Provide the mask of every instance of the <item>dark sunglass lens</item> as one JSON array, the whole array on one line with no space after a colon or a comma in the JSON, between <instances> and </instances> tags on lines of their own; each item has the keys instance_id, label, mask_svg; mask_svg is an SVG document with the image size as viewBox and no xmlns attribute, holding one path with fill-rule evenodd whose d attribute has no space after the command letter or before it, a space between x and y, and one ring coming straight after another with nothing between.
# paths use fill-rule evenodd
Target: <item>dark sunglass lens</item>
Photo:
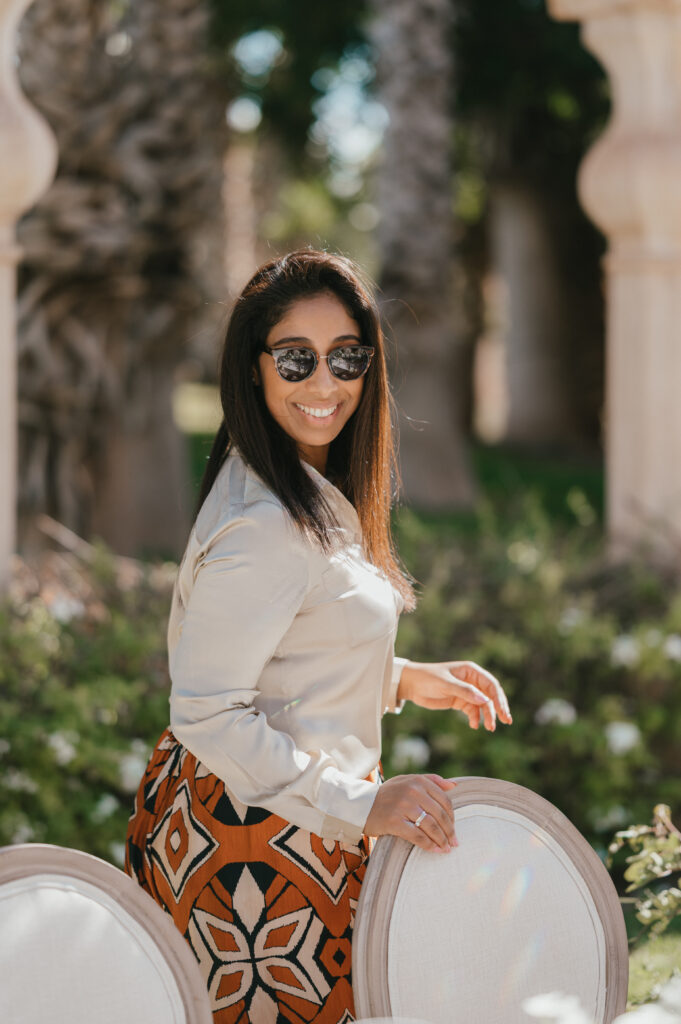
<instances>
[{"instance_id":1,"label":"dark sunglass lens","mask_svg":"<svg viewBox=\"0 0 681 1024\"><path fill-rule=\"evenodd\" d=\"M370 355L367 351L357 346L348 346L335 350L329 357L329 366L336 377L343 380L356 379L365 373L369 365Z\"/></svg>"},{"instance_id":2,"label":"dark sunglass lens","mask_svg":"<svg viewBox=\"0 0 681 1024\"><path fill-rule=\"evenodd\" d=\"M283 352L277 359L277 369L281 376L290 383L305 379L313 370L315 363L314 353L308 349L302 348L291 348Z\"/></svg>"}]
</instances>

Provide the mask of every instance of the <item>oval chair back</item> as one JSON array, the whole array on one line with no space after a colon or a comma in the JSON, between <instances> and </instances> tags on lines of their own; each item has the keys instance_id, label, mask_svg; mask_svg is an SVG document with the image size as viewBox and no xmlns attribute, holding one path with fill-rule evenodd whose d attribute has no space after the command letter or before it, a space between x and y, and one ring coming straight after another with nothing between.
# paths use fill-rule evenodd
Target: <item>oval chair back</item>
<instances>
[{"instance_id":1,"label":"oval chair back","mask_svg":"<svg viewBox=\"0 0 681 1024\"><path fill-rule=\"evenodd\" d=\"M628 945L623 915L615 888L600 858L573 825L554 805L522 786L494 779L465 777L447 794L454 806L458 846L446 854L427 852L395 836L381 836L375 845L364 878L354 926L352 979L357 1018L415 1019L430 1024L528 1024L522 1000L534 995L556 992L578 997L589 1018L600 1024L609 1024L626 1006L628 979Z\"/></svg>"},{"instance_id":2,"label":"oval chair back","mask_svg":"<svg viewBox=\"0 0 681 1024\"><path fill-rule=\"evenodd\" d=\"M170 917L125 873L100 859L78 851L45 844L26 844L0 848L0 1020L25 1024L163 1024L211 1024L212 1020L206 986L194 955Z\"/></svg>"}]
</instances>

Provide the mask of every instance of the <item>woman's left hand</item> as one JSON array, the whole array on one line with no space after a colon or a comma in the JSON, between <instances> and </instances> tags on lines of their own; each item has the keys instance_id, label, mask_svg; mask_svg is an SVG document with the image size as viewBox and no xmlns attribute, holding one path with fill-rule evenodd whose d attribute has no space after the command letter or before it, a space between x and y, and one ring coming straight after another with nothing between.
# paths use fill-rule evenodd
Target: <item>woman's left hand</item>
<instances>
[{"instance_id":1,"label":"woman's left hand","mask_svg":"<svg viewBox=\"0 0 681 1024\"><path fill-rule=\"evenodd\" d=\"M461 710L468 718L470 727L478 729L481 719L486 729L495 731L497 718L509 725L512 720L506 695L497 679L489 672L471 661L455 661L439 663L418 663L409 661L403 668L397 696L429 709L450 709Z\"/></svg>"}]
</instances>

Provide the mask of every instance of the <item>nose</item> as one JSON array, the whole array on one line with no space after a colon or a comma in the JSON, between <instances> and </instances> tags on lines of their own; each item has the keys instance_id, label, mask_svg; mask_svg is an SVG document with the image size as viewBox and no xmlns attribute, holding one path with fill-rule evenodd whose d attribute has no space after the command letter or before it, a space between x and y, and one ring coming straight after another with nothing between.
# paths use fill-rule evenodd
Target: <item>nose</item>
<instances>
[{"instance_id":1,"label":"nose","mask_svg":"<svg viewBox=\"0 0 681 1024\"><path fill-rule=\"evenodd\" d=\"M327 358L319 358L314 372L308 380L309 389L322 396L327 395L332 393L336 390L338 382L329 369Z\"/></svg>"}]
</instances>

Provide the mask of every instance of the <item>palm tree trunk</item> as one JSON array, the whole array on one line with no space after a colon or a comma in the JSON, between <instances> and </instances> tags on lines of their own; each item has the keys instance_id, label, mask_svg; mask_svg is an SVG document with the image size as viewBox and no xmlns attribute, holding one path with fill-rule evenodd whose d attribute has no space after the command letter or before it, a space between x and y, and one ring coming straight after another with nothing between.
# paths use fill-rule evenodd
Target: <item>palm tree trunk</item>
<instances>
[{"instance_id":1,"label":"palm tree trunk","mask_svg":"<svg viewBox=\"0 0 681 1024\"><path fill-rule=\"evenodd\" d=\"M43 542L32 525L36 515L45 511L85 537L96 532L123 554L146 552L180 553L186 537L193 497L189 492L184 444L173 422L170 402L176 368L201 324L205 299L192 256L201 232L220 220L222 104L205 71L208 0L141 0L133 4L93 3L88 0L37 0L23 25L20 74L26 92L51 123L59 140L60 164L55 185L19 228L25 255L19 278L20 545L24 551Z\"/></svg>"},{"instance_id":2,"label":"palm tree trunk","mask_svg":"<svg viewBox=\"0 0 681 1024\"><path fill-rule=\"evenodd\" d=\"M398 352L392 372L400 415L401 465L405 499L417 505L436 507L469 505L475 492L466 455L464 432L470 376L469 353L457 337L455 322L455 276L453 244L453 197L451 92L453 75L451 31L452 9L450 0L372 0L374 15L372 35L377 51L378 94L390 117L377 179L377 199L380 213L379 236L384 315Z\"/></svg>"}]
</instances>

